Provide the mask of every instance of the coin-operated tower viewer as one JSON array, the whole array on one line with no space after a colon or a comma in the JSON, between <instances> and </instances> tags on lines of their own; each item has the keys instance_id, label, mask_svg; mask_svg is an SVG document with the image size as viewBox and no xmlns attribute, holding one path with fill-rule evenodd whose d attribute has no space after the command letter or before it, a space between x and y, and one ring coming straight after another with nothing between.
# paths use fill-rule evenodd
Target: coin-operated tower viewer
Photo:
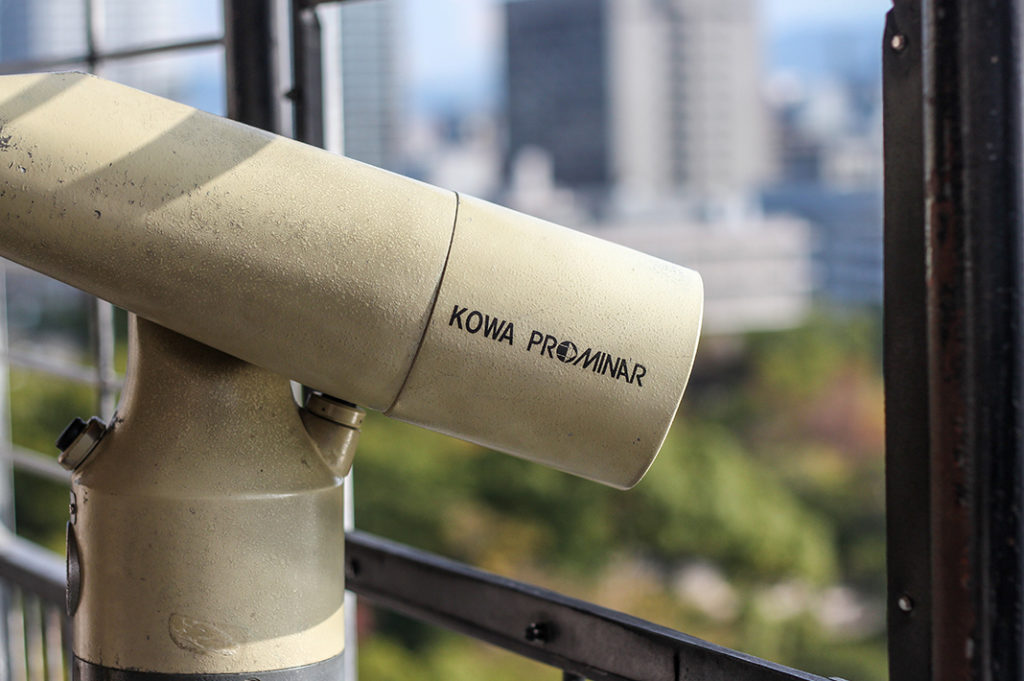
<instances>
[{"instance_id":1,"label":"coin-operated tower viewer","mask_svg":"<svg viewBox=\"0 0 1024 681\"><path fill-rule=\"evenodd\" d=\"M64 434L62 461L73 470L68 605L73 617L75 669L79 679L310 679L340 678L343 649L343 535L341 490L365 408L623 489L637 483L655 457L679 403L694 358L702 311L702 280L689 270L491 204L426 185L82 73L0 77L0 254L133 311L128 378L115 416L106 424L96 420ZM292 399L289 378L319 390L301 410Z\"/></svg>"}]
</instances>

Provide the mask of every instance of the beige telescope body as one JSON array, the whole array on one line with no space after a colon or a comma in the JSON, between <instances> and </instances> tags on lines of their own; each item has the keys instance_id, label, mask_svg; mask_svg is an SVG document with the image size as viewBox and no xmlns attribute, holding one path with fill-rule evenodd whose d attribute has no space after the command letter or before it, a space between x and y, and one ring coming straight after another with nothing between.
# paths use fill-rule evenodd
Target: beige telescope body
<instances>
[{"instance_id":1,"label":"beige telescope body","mask_svg":"<svg viewBox=\"0 0 1024 681\"><path fill-rule=\"evenodd\" d=\"M431 429L618 487L635 485L652 462L673 419L693 362L702 316L702 283L696 272L482 201L443 190L82 73L0 77L0 255L87 291L204 344L337 397Z\"/></svg>"},{"instance_id":2,"label":"beige telescope body","mask_svg":"<svg viewBox=\"0 0 1024 681\"><path fill-rule=\"evenodd\" d=\"M0 77L0 254L133 311L128 375L116 418L107 426L95 421L63 447L62 461L74 470L68 540L69 610L74 616L75 678L151 681L150 671L188 679L316 681L339 678L344 659L342 487L363 413L348 402L615 486L636 484L656 454L675 413L692 365L702 314L702 281L692 271L468 197L435 188L82 73ZM323 391L300 411L293 402L287 378Z\"/></svg>"}]
</instances>

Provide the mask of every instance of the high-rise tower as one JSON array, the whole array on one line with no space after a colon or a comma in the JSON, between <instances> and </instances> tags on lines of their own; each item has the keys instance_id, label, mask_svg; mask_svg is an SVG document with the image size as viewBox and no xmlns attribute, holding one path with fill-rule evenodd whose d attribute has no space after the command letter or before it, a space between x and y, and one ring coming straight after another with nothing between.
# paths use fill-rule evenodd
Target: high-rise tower
<instances>
[{"instance_id":1,"label":"high-rise tower","mask_svg":"<svg viewBox=\"0 0 1024 681\"><path fill-rule=\"evenodd\" d=\"M375 0L371 2L348 3L341 6L342 82L345 156L395 171L399 164L399 120L401 104L400 53L398 36L400 7L397 0Z\"/></svg>"},{"instance_id":2,"label":"high-rise tower","mask_svg":"<svg viewBox=\"0 0 1024 681\"><path fill-rule=\"evenodd\" d=\"M555 182L579 190L613 191L632 202L682 197L715 200L750 194L765 176L768 161L766 119L758 89L759 43L754 0L516 0L506 4L509 163L526 147L539 147L552 156Z\"/></svg>"}]
</instances>

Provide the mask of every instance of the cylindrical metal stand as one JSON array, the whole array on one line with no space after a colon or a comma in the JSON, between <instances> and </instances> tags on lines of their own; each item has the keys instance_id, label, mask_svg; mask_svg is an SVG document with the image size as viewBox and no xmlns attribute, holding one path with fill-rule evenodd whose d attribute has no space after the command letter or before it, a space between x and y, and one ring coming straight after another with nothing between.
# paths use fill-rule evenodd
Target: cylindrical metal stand
<instances>
[{"instance_id":1,"label":"cylindrical metal stand","mask_svg":"<svg viewBox=\"0 0 1024 681\"><path fill-rule=\"evenodd\" d=\"M95 447L85 453L73 476L73 512L69 530L70 562L69 607L74 615L76 677L84 681L173 678L291 680L316 681L341 678L343 644L344 550L342 471L337 468L347 457L321 453L334 442L355 439L324 436L325 429L352 427L324 420L311 438L286 379L139 319L133 323L128 381L117 414ZM81 440L68 445L81 453ZM322 418L307 412L306 421Z\"/></svg>"}]
</instances>

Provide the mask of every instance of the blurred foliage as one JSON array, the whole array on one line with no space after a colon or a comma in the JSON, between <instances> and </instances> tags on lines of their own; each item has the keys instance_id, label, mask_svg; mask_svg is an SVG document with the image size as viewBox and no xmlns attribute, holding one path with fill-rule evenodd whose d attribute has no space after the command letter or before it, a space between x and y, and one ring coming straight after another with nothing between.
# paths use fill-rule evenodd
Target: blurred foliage
<instances>
[{"instance_id":1,"label":"blurred foliage","mask_svg":"<svg viewBox=\"0 0 1024 681\"><path fill-rule=\"evenodd\" d=\"M57 379L45 374L13 368L10 373L12 438L15 445L56 456L55 440L72 419L78 416L88 417L94 411L95 401L92 389L87 386ZM64 552L64 531L68 509L68 491L65 487L16 470L15 475L15 518L18 533L55 551Z\"/></svg>"},{"instance_id":2,"label":"blurred foliage","mask_svg":"<svg viewBox=\"0 0 1024 681\"><path fill-rule=\"evenodd\" d=\"M887 678L883 623L884 587L884 436L880 325L877 311L837 316L817 312L801 328L734 339L704 339L695 374L674 427L647 477L634 490L622 492L377 417L369 419L356 462L356 518L360 528L630 613L767 658L831 676L869 680ZM372 628L371 652L380 641L402 641L404 656L414 649L420 676L449 645L444 636L407 620L379 617ZM689 567L706 564L724 583L718 601L701 595L702 585L685 586ZM360 662L369 679L400 679L375 665L372 653Z\"/></svg>"},{"instance_id":3,"label":"blurred foliage","mask_svg":"<svg viewBox=\"0 0 1024 681\"><path fill-rule=\"evenodd\" d=\"M445 635L439 637L431 647L424 651L412 651L389 637L377 636L359 644L359 677L367 680L384 679L398 679L422 681L478 681L483 678L492 681L522 681L526 679L558 678L552 669L525 659L455 636Z\"/></svg>"},{"instance_id":4,"label":"blurred foliage","mask_svg":"<svg viewBox=\"0 0 1024 681\"><path fill-rule=\"evenodd\" d=\"M675 425L646 479L626 493L371 414L364 428L355 467L356 524L362 529L645 618L750 653L826 675L867 681L886 678L884 635L884 436L879 315L873 311L854 315L815 314L800 329L735 338L706 338ZM542 677L533 663L364 605L360 614L362 678L377 681L416 679L516 679ZM72 416L92 413L91 391L15 370L12 374L14 438L21 445L51 452L53 440ZM66 511L66 492L19 476L17 492L19 532L51 546L59 545Z\"/></svg>"}]
</instances>

